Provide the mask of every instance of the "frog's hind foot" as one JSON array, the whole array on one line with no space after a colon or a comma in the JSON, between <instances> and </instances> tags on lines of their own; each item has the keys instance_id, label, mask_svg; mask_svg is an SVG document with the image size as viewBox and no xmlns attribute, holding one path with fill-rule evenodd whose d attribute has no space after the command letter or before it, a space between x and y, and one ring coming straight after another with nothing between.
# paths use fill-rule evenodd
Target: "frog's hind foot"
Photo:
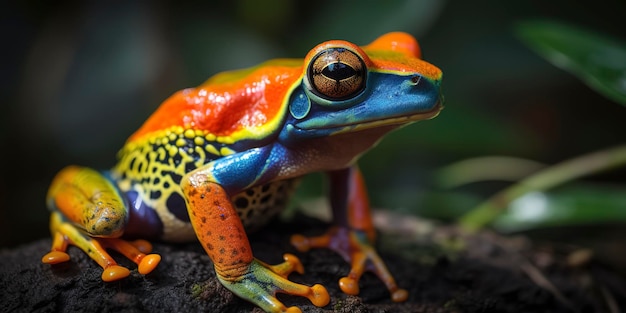
<instances>
[{"instance_id":1,"label":"frog's hind foot","mask_svg":"<svg viewBox=\"0 0 626 313\"><path fill-rule=\"evenodd\" d=\"M73 225L64 221L59 213L53 212L51 218L51 227L54 235L51 251L42 258L42 262L48 264L56 264L66 262L70 260L70 256L66 253L68 245L73 245L79 248L100 265L103 269L102 280L109 282L122 279L130 275L130 270L118 264L106 251L107 248L117 251L138 265L138 272L145 275L151 272L159 264L161 257L157 254L149 254L152 249L151 245L145 240L139 240L131 242L115 238L93 238L84 234Z\"/></svg>"}]
</instances>

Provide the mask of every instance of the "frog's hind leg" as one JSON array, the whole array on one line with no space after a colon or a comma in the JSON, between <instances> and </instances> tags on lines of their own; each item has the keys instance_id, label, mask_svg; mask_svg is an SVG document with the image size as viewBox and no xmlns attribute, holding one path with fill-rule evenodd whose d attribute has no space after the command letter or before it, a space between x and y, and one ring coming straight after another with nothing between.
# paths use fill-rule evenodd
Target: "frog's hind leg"
<instances>
[{"instance_id":1,"label":"frog's hind leg","mask_svg":"<svg viewBox=\"0 0 626 313\"><path fill-rule=\"evenodd\" d=\"M123 232L127 219L127 208L125 203L116 188L108 179L96 171L86 168L72 166L64 169L54 178L48 193L47 199L48 207L52 210L50 225L53 241L51 251L42 258L42 263L55 264L68 261L70 257L66 252L68 245L74 245L85 252L103 268L102 279L106 281L112 281L124 278L130 274L129 270L119 265L104 249L108 248L116 250L139 265L139 273L146 274L150 272L159 264L160 255L149 254L151 249L150 244L142 240L131 242L119 239Z\"/></svg>"}]
</instances>

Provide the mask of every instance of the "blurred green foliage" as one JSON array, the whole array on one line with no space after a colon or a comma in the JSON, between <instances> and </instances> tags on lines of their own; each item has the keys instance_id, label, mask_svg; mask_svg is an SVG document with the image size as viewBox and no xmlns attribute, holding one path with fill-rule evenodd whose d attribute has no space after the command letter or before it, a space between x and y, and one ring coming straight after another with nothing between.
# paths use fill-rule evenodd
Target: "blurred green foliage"
<instances>
[{"instance_id":1,"label":"blurred green foliage","mask_svg":"<svg viewBox=\"0 0 626 313\"><path fill-rule=\"evenodd\" d=\"M550 192L535 192L529 193L513 201L508 208L493 224L496 229L507 232L517 232L541 228L571 226L610 225L622 225L626 219L626 186L620 185L574 184L569 185Z\"/></svg>"},{"instance_id":2,"label":"blurred green foliage","mask_svg":"<svg viewBox=\"0 0 626 313\"><path fill-rule=\"evenodd\" d=\"M527 21L517 25L516 30L519 37L528 45L553 64L570 72L593 88L601 94L614 101L626 106L626 43L618 41L582 28L550 20L540 20L536 21Z\"/></svg>"},{"instance_id":3,"label":"blurred green foliage","mask_svg":"<svg viewBox=\"0 0 626 313\"><path fill-rule=\"evenodd\" d=\"M560 192L555 195L547 190L599 172L622 167L626 164L626 146L620 146L541 170L539 174L530 176L494 196L463 216L458 222L467 229L479 229L495 221L496 227L509 231L533 227L562 226L575 224L626 223L625 193L596 187L593 193L579 187L581 192ZM550 20L520 22L516 28L518 36L528 45L553 64L567 70L604 96L626 106L626 45L598 34L576 27ZM469 168L457 171L456 175L478 176L491 170L494 164L483 164L481 168ZM522 164L518 160L519 166L512 164L507 166L521 168ZM512 170L500 169L501 175Z\"/></svg>"}]
</instances>

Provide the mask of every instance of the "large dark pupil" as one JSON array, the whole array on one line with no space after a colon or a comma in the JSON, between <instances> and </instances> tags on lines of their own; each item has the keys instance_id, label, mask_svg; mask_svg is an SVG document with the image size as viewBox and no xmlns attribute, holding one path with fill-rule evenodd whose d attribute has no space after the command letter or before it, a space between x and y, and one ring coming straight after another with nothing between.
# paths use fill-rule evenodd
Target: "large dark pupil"
<instances>
[{"instance_id":1,"label":"large dark pupil","mask_svg":"<svg viewBox=\"0 0 626 313\"><path fill-rule=\"evenodd\" d=\"M349 78L357 74L355 70L347 64L339 62L335 62L327 65L322 71L322 75L334 80L339 81Z\"/></svg>"}]
</instances>

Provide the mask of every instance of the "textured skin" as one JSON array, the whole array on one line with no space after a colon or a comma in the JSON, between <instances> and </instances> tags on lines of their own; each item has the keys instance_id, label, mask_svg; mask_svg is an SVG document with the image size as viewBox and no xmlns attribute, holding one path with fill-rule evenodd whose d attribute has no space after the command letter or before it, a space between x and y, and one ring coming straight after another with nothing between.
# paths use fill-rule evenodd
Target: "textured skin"
<instances>
[{"instance_id":1,"label":"textured skin","mask_svg":"<svg viewBox=\"0 0 626 313\"><path fill-rule=\"evenodd\" d=\"M136 193L144 209L153 210L158 214L163 226L160 239L175 242L194 240L196 236L190 223L180 184L183 176L187 173L212 161L237 152L228 144L217 142L215 136L204 131L174 127L169 130L154 133L129 143L120 151L118 164L111 170L111 175L123 193ZM296 180L284 180L250 188L232 197L233 202L245 227L249 232L257 229L283 209L296 184Z\"/></svg>"}]
</instances>

